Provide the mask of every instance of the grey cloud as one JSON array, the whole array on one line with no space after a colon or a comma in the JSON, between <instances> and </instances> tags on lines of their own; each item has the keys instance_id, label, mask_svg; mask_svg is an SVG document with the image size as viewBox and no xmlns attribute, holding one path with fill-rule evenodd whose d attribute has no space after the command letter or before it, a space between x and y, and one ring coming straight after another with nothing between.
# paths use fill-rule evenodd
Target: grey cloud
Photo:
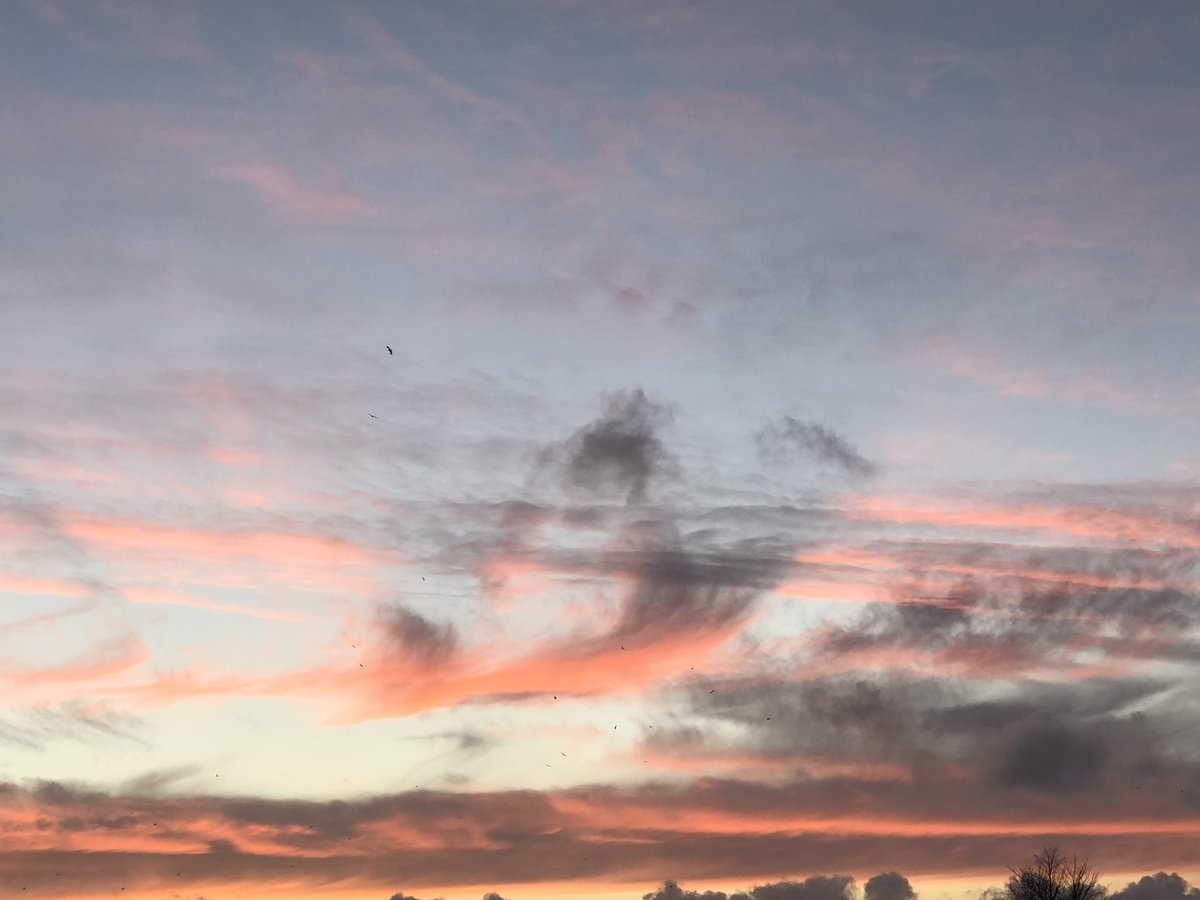
<instances>
[{"instance_id":1,"label":"grey cloud","mask_svg":"<svg viewBox=\"0 0 1200 900\"><path fill-rule=\"evenodd\" d=\"M1079 799L1089 788L1116 796L1144 787L1181 805L1190 801L1200 764L1192 736L1200 725L1197 708L1170 681L1150 679L1095 679L1085 682L1006 685L933 678L916 680L872 679L836 676L791 682L757 677L698 682L689 686L691 710L699 718L685 727L657 728L648 740L656 751L677 756L759 758L777 765L794 759L800 773L809 759L902 768L926 796L912 795L910 802L922 808L944 784L952 767L970 773L953 778L962 796L990 804L999 791L1013 804L1019 794L1049 802L1068 792ZM854 784L855 775L845 773L818 777L817 782ZM719 723L737 724L734 733Z\"/></svg>"},{"instance_id":2,"label":"grey cloud","mask_svg":"<svg viewBox=\"0 0 1200 900\"><path fill-rule=\"evenodd\" d=\"M845 439L829 428L820 424L800 422L789 415L777 421L769 423L756 433L755 440L759 448L760 460L777 463L784 462L797 451L803 452L823 463L830 464L852 475L868 478L876 473L878 467L865 458Z\"/></svg>"},{"instance_id":3,"label":"grey cloud","mask_svg":"<svg viewBox=\"0 0 1200 900\"><path fill-rule=\"evenodd\" d=\"M1086 590L1073 586L1064 585L1050 590L1026 592L1021 599L1021 609L1046 616L1088 614L1094 618L1102 617L1107 621L1115 621L1127 635L1165 628L1186 628L1200 619L1200 598L1195 593L1168 587L1155 589L1132 588L1102 588Z\"/></svg>"},{"instance_id":4,"label":"grey cloud","mask_svg":"<svg viewBox=\"0 0 1200 900\"><path fill-rule=\"evenodd\" d=\"M116 830L131 828L139 823L138 817L131 815L123 815L119 816L94 816L86 818L79 816L69 816L59 821L60 830L71 831L80 831L93 829Z\"/></svg>"},{"instance_id":5,"label":"grey cloud","mask_svg":"<svg viewBox=\"0 0 1200 900\"><path fill-rule=\"evenodd\" d=\"M879 873L869 879L864 886L864 900L916 900L917 895L907 878L895 872Z\"/></svg>"},{"instance_id":6,"label":"grey cloud","mask_svg":"<svg viewBox=\"0 0 1200 900\"><path fill-rule=\"evenodd\" d=\"M701 892L682 889L677 882L667 880L655 891L643 894L642 900L730 900L729 895L720 891L705 891ZM743 897L746 895L734 895Z\"/></svg>"},{"instance_id":7,"label":"grey cloud","mask_svg":"<svg viewBox=\"0 0 1200 900\"><path fill-rule=\"evenodd\" d=\"M836 876L812 876L801 882L784 881L752 887L749 893L752 900L853 900L854 882L850 876L834 875Z\"/></svg>"},{"instance_id":8,"label":"grey cloud","mask_svg":"<svg viewBox=\"0 0 1200 900\"><path fill-rule=\"evenodd\" d=\"M494 745L494 739L487 735L477 732L464 729L463 730L440 732L411 736L408 740L421 741L453 742L454 746L447 750L445 754L461 754L468 755L486 750Z\"/></svg>"},{"instance_id":9,"label":"grey cloud","mask_svg":"<svg viewBox=\"0 0 1200 900\"><path fill-rule=\"evenodd\" d=\"M1191 887L1188 882L1177 873L1168 874L1161 871L1153 875L1144 876L1136 882L1129 882L1125 888L1110 895L1110 900L1200 900L1200 887Z\"/></svg>"},{"instance_id":10,"label":"grey cloud","mask_svg":"<svg viewBox=\"0 0 1200 900\"><path fill-rule=\"evenodd\" d=\"M606 548L532 547L505 529L490 548L479 550L471 565L481 572L490 571L486 563L490 552L505 559L527 559L577 582L618 583L623 590L616 620L608 630L588 638L572 638L571 652L601 652L617 646L646 646L687 634L699 634L728 628L746 619L762 595L794 567L794 542L780 535L731 541L713 529L681 534L669 517L620 522Z\"/></svg>"},{"instance_id":11,"label":"grey cloud","mask_svg":"<svg viewBox=\"0 0 1200 900\"><path fill-rule=\"evenodd\" d=\"M1029 836L771 834L711 834L688 827L689 810L753 819L807 812L820 817L846 812L848 803L867 804L882 816L950 816L987 821L989 805L959 783L823 785L804 780L772 785L708 778L685 785L650 782L625 787L591 786L559 792L510 791L463 794L424 790L343 801L288 801L249 797L233 800L208 796L134 797L47 783L30 789L0 784L0 816L41 817L49 830L63 817L118 819L132 816L144 834L181 829L204 841L231 841L246 830L255 840L237 849L215 842L207 854L175 847L155 852L115 852L86 847L87 828L72 833L79 850L15 850L0 877L0 892L52 893L59 874L101 892L136 883L145 893L166 886L178 889L219 880L228 884L284 877L294 884L323 885L346 879L385 890L398 883L476 885L494 880L501 871L506 882L629 881L657 869L684 871L696 879L752 878L784 861L799 872L858 866L867 858L887 872L908 864L933 871L951 856L959 867L984 868L1025 853ZM779 882L728 895L728 900L848 900L849 878L821 877L800 882ZM1140 860L1148 853L1144 835L1080 834L1072 846L1085 855ZM421 848L353 846L347 840L363 826L378 822L422 832L430 841ZM587 810L606 810L632 803L640 804L659 825L597 827ZM1047 820L1061 808L1060 797L1014 796L1005 809L1026 821ZM1075 810L1081 821L1111 822L1111 796L1078 799ZM1154 855L1194 853L1191 834L1164 834L1154 842ZM462 828L476 828L490 840L487 848L461 844Z\"/></svg>"},{"instance_id":12,"label":"grey cloud","mask_svg":"<svg viewBox=\"0 0 1200 900\"><path fill-rule=\"evenodd\" d=\"M754 886L747 891L728 894L722 891L696 891L683 889L677 882L667 881L655 891L643 895L643 900L853 900L853 879L848 876L812 876L799 883L787 880Z\"/></svg>"},{"instance_id":13,"label":"grey cloud","mask_svg":"<svg viewBox=\"0 0 1200 900\"><path fill-rule=\"evenodd\" d=\"M461 752L466 751L475 751L491 746L492 739L478 733L464 730L464 731L442 735L436 737L449 737L455 739L458 745L456 750Z\"/></svg>"},{"instance_id":14,"label":"grey cloud","mask_svg":"<svg viewBox=\"0 0 1200 900\"><path fill-rule=\"evenodd\" d=\"M953 648L958 661L987 660L999 673L1044 664L1048 659L1066 667L1074 664L1073 654L1083 649L1101 649L1106 655L1188 660L1196 657L1200 650L1185 632L1200 620L1200 603L1195 593L1171 588L1108 588L1069 583L1035 585L1018 578L966 579L949 588L928 584L919 576L895 587L895 602L871 606L855 622L830 629L822 639L821 650L831 654L881 647L931 651Z\"/></svg>"},{"instance_id":15,"label":"grey cloud","mask_svg":"<svg viewBox=\"0 0 1200 900\"><path fill-rule=\"evenodd\" d=\"M690 552L679 547L670 545L651 548L628 557L623 562L634 583L622 609L620 617L609 637L613 641L648 643L679 633L716 630L745 617L760 593L776 581L787 563L777 557L715 552Z\"/></svg>"},{"instance_id":16,"label":"grey cloud","mask_svg":"<svg viewBox=\"0 0 1200 900\"><path fill-rule=\"evenodd\" d=\"M105 793L81 784L71 784L55 781L40 780L33 783L28 793L40 803L52 806L88 805L103 801L107 797Z\"/></svg>"},{"instance_id":17,"label":"grey cloud","mask_svg":"<svg viewBox=\"0 0 1200 900\"><path fill-rule=\"evenodd\" d=\"M135 717L109 709L93 709L79 702L67 702L57 706L32 709L0 719L0 743L6 743L32 750L39 750L56 740L93 741L105 738L133 741L149 746L136 732L139 722Z\"/></svg>"},{"instance_id":18,"label":"grey cloud","mask_svg":"<svg viewBox=\"0 0 1200 900\"><path fill-rule=\"evenodd\" d=\"M1049 719L1042 719L1022 729L1005 747L997 778L1005 786L1060 793L1096 787L1106 762L1107 748L1103 735L1097 731L1063 724Z\"/></svg>"},{"instance_id":19,"label":"grey cloud","mask_svg":"<svg viewBox=\"0 0 1200 900\"><path fill-rule=\"evenodd\" d=\"M437 625L420 615L398 604L393 604L381 610L381 619L385 635L387 653L405 659L415 659L423 665L430 666L443 662L454 656L458 649L458 638L456 629L451 624Z\"/></svg>"},{"instance_id":20,"label":"grey cloud","mask_svg":"<svg viewBox=\"0 0 1200 900\"><path fill-rule=\"evenodd\" d=\"M943 702L941 686L935 682L901 683L877 683L863 679L831 678L792 682L748 678L714 685L699 683L692 686L692 709L699 714L736 723L749 730L746 744L730 748L733 752L761 754L766 759L834 755L862 762L907 762L919 753L922 744L915 711ZM680 736L665 728L655 739L665 751ZM686 753L703 732L692 731L679 749Z\"/></svg>"},{"instance_id":21,"label":"grey cloud","mask_svg":"<svg viewBox=\"0 0 1200 900\"><path fill-rule=\"evenodd\" d=\"M547 449L540 456L541 463L558 465L565 484L601 494L611 490L623 493L630 504L643 500L653 479L674 473L677 466L674 456L668 451L658 435L659 429L671 419L668 408L651 401L640 388L608 396L602 416L576 431L563 445Z\"/></svg>"},{"instance_id":22,"label":"grey cloud","mask_svg":"<svg viewBox=\"0 0 1200 900\"><path fill-rule=\"evenodd\" d=\"M122 784L118 793L126 794L132 796L152 797L163 794L181 780L197 773L200 769L195 766L181 766L150 771L132 778Z\"/></svg>"},{"instance_id":23,"label":"grey cloud","mask_svg":"<svg viewBox=\"0 0 1200 900\"><path fill-rule=\"evenodd\" d=\"M44 743L36 732L26 727L16 724L0 721L0 743L5 743L29 750L40 750L44 748Z\"/></svg>"}]
</instances>

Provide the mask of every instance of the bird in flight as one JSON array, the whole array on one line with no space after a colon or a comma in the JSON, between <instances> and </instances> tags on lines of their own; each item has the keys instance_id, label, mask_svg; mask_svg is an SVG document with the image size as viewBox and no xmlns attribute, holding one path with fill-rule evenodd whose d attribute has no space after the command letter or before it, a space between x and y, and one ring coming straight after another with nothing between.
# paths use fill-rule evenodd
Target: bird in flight
<instances>
[{"instance_id":1,"label":"bird in flight","mask_svg":"<svg viewBox=\"0 0 1200 900\"><path fill-rule=\"evenodd\" d=\"M393 349L389 345L385 345L389 355L394 355L394 353Z\"/></svg>"},{"instance_id":2,"label":"bird in flight","mask_svg":"<svg viewBox=\"0 0 1200 900\"><path fill-rule=\"evenodd\" d=\"M370 414L369 412L369 416L374 419L378 419L378 416L374 414Z\"/></svg>"}]
</instances>

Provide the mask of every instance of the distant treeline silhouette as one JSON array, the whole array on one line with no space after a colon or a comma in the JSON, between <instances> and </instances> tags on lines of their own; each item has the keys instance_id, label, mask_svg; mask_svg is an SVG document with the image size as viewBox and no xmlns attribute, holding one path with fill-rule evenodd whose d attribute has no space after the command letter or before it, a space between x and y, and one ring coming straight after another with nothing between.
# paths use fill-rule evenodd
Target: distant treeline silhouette
<instances>
[{"instance_id":1,"label":"distant treeline silhouette","mask_svg":"<svg viewBox=\"0 0 1200 900\"><path fill-rule=\"evenodd\" d=\"M980 900L1200 900L1200 887L1193 887L1178 873L1159 872L1129 883L1120 891L1112 891L1100 883L1100 875L1086 859L1068 858L1055 846L1046 846L1025 865L1009 869L1011 875L1004 887L987 889ZM731 893L709 890L699 891L684 889L677 881L667 880L656 890L642 895L642 900L857 900L854 878L844 875L810 877L802 881L786 880L759 885ZM917 900L917 894L905 876L895 872L876 874L863 885L863 900ZM399 891L388 900L422 900ZM506 900L500 894L488 892L482 900Z\"/></svg>"}]
</instances>

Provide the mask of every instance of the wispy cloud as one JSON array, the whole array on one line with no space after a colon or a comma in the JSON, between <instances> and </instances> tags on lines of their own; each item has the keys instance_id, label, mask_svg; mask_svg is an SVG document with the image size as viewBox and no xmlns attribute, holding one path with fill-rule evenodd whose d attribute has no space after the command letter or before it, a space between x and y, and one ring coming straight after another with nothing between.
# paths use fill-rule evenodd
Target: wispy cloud
<instances>
[{"instance_id":1,"label":"wispy cloud","mask_svg":"<svg viewBox=\"0 0 1200 900\"><path fill-rule=\"evenodd\" d=\"M876 466L863 457L848 441L826 426L798 421L790 416L785 416L778 421L769 423L755 434L755 440L758 446L760 458L766 461L777 463L785 462L788 457L798 451L821 463L830 465L849 474L864 477L876 474Z\"/></svg>"},{"instance_id":2,"label":"wispy cloud","mask_svg":"<svg viewBox=\"0 0 1200 900\"><path fill-rule=\"evenodd\" d=\"M355 193L341 189L301 183L290 171L278 163L266 162L255 162L224 166L213 172L216 177L245 185L250 188L286 223L300 225L336 225L375 220L387 214L386 207L370 201Z\"/></svg>"},{"instance_id":3,"label":"wispy cloud","mask_svg":"<svg viewBox=\"0 0 1200 900\"><path fill-rule=\"evenodd\" d=\"M137 0L90 0L84 3L65 3L58 0L20 0L20 4L56 33L84 51L107 57L145 57L188 62L213 61L213 51L203 40L198 18L192 9L182 9L171 15L165 14L160 7Z\"/></svg>"},{"instance_id":4,"label":"wispy cloud","mask_svg":"<svg viewBox=\"0 0 1200 900\"><path fill-rule=\"evenodd\" d=\"M168 11L138 0L24 0L0 11L0 207L0 309L0 739L12 784L0 785L0 894L324 894L358 898L620 894L716 900L907 900L990 883L1050 840L1124 878L1171 868L1125 890L1126 900L1191 900L1200 791L1194 675L1200 660L1200 493L1185 462L1197 444L1196 175L1196 15L1173 2L1080 11L1063 5L625 3L531 2L457 10L437 4L185 4Z\"/></svg>"}]
</instances>

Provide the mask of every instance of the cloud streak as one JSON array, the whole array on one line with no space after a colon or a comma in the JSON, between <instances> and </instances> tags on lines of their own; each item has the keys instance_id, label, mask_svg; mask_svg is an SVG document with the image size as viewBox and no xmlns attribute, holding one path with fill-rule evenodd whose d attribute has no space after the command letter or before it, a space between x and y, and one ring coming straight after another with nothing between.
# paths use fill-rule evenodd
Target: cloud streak
<instances>
[{"instance_id":1,"label":"cloud streak","mask_svg":"<svg viewBox=\"0 0 1200 900\"><path fill-rule=\"evenodd\" d=\"M1070 835L1073 845L1091 849L1101 835L1130 860L1146 854L1145 837L1193 858L1196 820L1180 819L1171 827L1115 818L1100 805L1074 821L1039 816L1036 806L1023 811L1027 819L990 820L976 811L961 834L928 820L874 821L846 809L844 794L799 782L772 792L747 783L706 781L683 794L673 786L652 783L624 790L596 787L539 794L528 791L468 794L428 791L366 797L351 801L302 801L244 797L120 794L55 783L0 786L5 852L11 864L0 876L6 889L51 890L56 878L85 879L99 890L252 884L268 878L288 878L308 886L334 882L359 888L400 884L478 885L500 866L511 884L638 880L654 867L670 866L695 878L753 877L764 861L789 853L792 871L813 876L761 884L742 893L750 897L847 898L853 880L816 874L833 867L858 871L865 857L882 866L907 855L913 872L937 871L940 856L953 846L962 870L995 873L994 854L1016 854L1042 835ZM903 877L893 873L868 879L868 896L912 896ZM712 858L720 845L737 852L737 856ZM947 790L939 801L953 802Z\"/></svg>"},{"instance_id":2,"label":"cloud streak","mask_svg":"<svg viewBox=\"0 0 1200 900\"><path fill-rule=\"evenodd\" d=\"M826 464L847 474L863 478L873 476L877 471L877 466L866 459L844 438L826 426L816 423L806 423L785 415L779 420L768 423L754 435L761 461L779 464L785 462L798 452L820 463Z\"/></svg>"}]
</instances>

